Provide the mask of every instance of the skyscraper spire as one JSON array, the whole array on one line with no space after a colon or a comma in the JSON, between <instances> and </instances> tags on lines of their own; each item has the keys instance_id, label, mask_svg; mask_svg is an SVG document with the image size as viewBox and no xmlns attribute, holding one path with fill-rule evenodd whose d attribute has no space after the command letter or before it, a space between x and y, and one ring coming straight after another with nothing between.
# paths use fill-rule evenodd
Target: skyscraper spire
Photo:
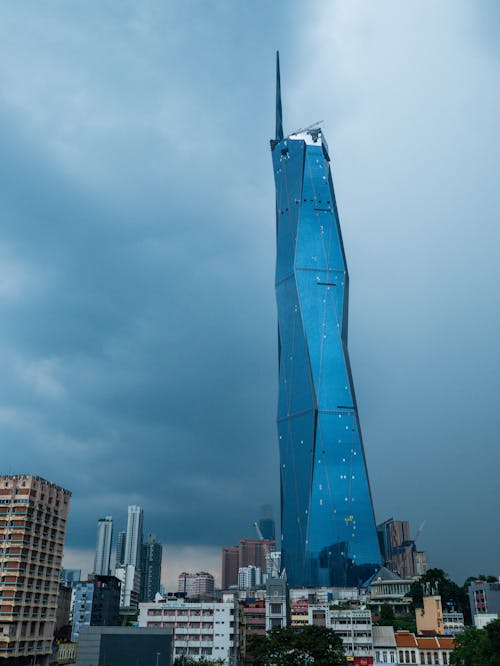
<instances>
[{"instance_id":1,"label":"skyscraper spire","mask_svg":"<svg viewBox=\"0 0 500 666\"><path fill-rule=\"evenodd\" d=\"M280 141L284 138L283 134L282 111L281 93L280 74L279 51L277 51L276 54L276 140Z\"/></svg>"}]
</instances>

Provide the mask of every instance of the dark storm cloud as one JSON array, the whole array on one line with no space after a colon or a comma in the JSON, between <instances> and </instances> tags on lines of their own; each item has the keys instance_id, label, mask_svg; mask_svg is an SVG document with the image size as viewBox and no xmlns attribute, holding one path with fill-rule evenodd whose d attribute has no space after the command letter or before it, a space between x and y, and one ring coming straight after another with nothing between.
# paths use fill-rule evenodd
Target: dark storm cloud
<instances>
[{"instance_id":1,"label":"dark storm cloud","mask_svg":"<svg viewBox=\"0 0 500 666\"><path fill-rule=\"evenodd\" d=\"M484 14L459 3L444 3L440 11L423 2L421 12L384 6L379 16L364 4L311 4L307 12L294 3L167 3L53 3L2 6L0 30L0 183L0 310L2 314L0 410L4 472L37 472L73 490L68 542L71 548L93 548L96 518L109 513L124 522L127 503L144 504L147 526L171 544L219 546L249 533L260 504L278 499L278 467L275 431L276 351L274 292L274 197L267 141L273 129L273 53L278 45L284 53L285 122L289 129L326 116L352 281L350 345L378 517L428 518L424 544L440 564L461 573L493 566L494 559L465 552L460 562L446 547L465 524L479 550L495 552L492 505L495 432L493 413L492 236L497 207L498 166L488 138L497 128L491 107L498 62L493 40L478 36L487 31ZM481 486L469 490L470 444L482 451ZM437 62L442 34L448 53L444 64ZM393 40L399 29L408 44Z\"/></svg>"}]
</instances>

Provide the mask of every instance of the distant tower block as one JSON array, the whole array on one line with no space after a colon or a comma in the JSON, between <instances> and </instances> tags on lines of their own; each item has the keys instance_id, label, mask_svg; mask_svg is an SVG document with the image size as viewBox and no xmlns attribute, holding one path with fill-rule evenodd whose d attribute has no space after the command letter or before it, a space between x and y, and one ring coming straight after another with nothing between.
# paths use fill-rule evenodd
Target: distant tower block
<instances>
[{"instance_id":1,"label":"distant tower block","mask_svg":"<svg viewBox=\"0 0 500 666\"><path fill-rule=\"evenodd\" d=\"M276 536L275 529L275 522L273 516L272 506L270 504L262 505L261 512L261 516L259 520L259 527L263 537L266 539L275 540Z\"/></svg>"}]
</instances>

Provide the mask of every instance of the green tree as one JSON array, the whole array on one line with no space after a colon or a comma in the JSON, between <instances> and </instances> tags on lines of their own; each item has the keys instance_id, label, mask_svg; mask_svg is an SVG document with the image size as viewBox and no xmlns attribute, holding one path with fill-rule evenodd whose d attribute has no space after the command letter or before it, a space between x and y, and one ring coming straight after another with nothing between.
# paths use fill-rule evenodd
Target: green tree
<instances>
[{"instance_id":1,"label":"green tree","mask_svg":"<svg viewBox=\"0 0 500 666\"><path fill-rule=\"evenodd\" d=\"M488 649L490 658L493 659L492 663L495 666L500 666L500 619L488 623L485 629L487 636L487 649Z\"/></svg>"},{"instance_id":2,"label":"green tree","mask_svg":"<svg viewBox=\"0 0 500 666\"><path fill-rule=\"evenodd\" d=\"M500 620L495 620L487 625L485 629L479 630L474 627L468 627L463 634L455 637L455 647L449 662L455 666L500 666Z\"/></svg>"},{"instance_id":3,"label":"green tree","mask_svg":"<svg viewBox=\"0 0 500 666\"><path fill-rule=\"evenodd\" d=\"M416 623L414 615L395 616L393 608L390 604L382 604L379 619L375 624L382 626L391 626L396 630L405 630L415 634L416 631Z\"/></svg>"},{"instance_id":4,"label":"green tree","mask_svg":"<svg viewBox=\"0 0 500 666\"><path fill-rule=\"evenodd\" d=\"M308 625L297 631L291 628L273 628L265 637L253 637L249 645L249 651L254 657L256 666L304 666L304 664L313 664L317 666L331 666L342 665L345 661L342 640L333 630L323 627Z\"/></svg>"},{"instance_id":5,"label":"green tree","mask_svg":"<svg viewBox=\"0 0 500 666\"><path fill-rule=\"evenodd\" d=\"M381 607L379 624L385 626L393 626L395 618L393 607L389 604L383 604Z\"/></svg>"}]
</instances>

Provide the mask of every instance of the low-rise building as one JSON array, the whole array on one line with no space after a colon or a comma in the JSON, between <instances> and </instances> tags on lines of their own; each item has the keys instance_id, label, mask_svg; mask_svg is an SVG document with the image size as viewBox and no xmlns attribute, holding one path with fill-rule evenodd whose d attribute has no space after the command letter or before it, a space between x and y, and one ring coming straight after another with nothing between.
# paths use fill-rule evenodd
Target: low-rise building
<instances>
[{"instance_id":1,"label":"low-rise building","mask_svg":"<svg viewBox=\"0 0 500 666\"><path fill-rule=\"evenodd\" d=\"M468 590L470 608L472 616L484 614L500 614L500 581L490 582L478 580L470 583Z\"/></svg>"},{"instance_id":2,"label":"low-rise building","mask_svg":"<svg viewBox=\"0 0 500 666\"><path fill-rule=\"evenodd\" d=\"M500 614L488 613L480 613L482 614L477 614L473 616L474 626L478 629L483 629L491 622L500 619Z\"/></svg>"},{"instance_id":3,"label":"low-rise building","mask_svg":"<svg viewBox=\"0 0 500 666\"><path fill-rule=\"evenodd\" d=\"M173 658L172 631L168 629L163 629L128 627L84 627L81 632L77 654L77 666L95 666L99 664L110 664L122 666L136 666L140 664L151 664L151 666L172 666Z\"/></svg>"},{"instance_id":4,"label":"low-rise building","mask_svg":"<svg viewBox=\"0 0 500 666\"><path fill-rule=\"evenodd\" d=\"M195 660L202 658L217 660L221 658L226 666L237 666L241 642L240 607L237 598L231 594L223 595L223 602L193 602L181 599L167 601L163 600L139 604L139 627L159 628L171 628L173 632L174 648L174 657L180 657L185 655Z\"/></svg>"},{"instance_id":5,"label":"low-rise building","mask_svg":"<svg viewBox=\"0 0 500 666\"><path fill-rule=\"evenodd\" d=\"M289 622L289 604L288 587L285 578L268 578L266 585L266 596L265 600L266 616L266 631L279 627L283 628L288 626Z\"/></svg>"},{"instance_id":6,"label":"low-rise building","mask_svg":"<svg viewBox=\"0 0 500 666\"><path fill-rule=\"evenodd\" d=\"M423 664L442 665L447 666L450 662L450 655L454 648L454 641L452 637L438 636L416 636L415 634L405 631L396 631L395 636L397 651L397 662L398 666L409 664Z\"/></svg>"},{"instance_id":7,"label":"low-rise building","mask_svg":"<svg viewBox=\"0 0 500 666\"><path fill-rule=\"evenodd\" d=\"M308 608L309 604L307 599L303 598L294 601L290 603L290 621L291 627L298 628L302 627L307 625L309 620Z\"/></svg>"},{"instance_id":8,"label":"low-rise building","mask_svg":"<svg viewBox=\"0 0 500 666\"><path fill-rule=\"evenodd\" d=\"M354 587L318 587L316 588L290 588L289 593L291 602L301 599L307 599L309 603L314 604L326 603L336 601L352 601L361 603L365 603L367 596L367 591L362 588Z\"/></svg>"},{"instance_id":9,"label":"low-rise building","mask_svg":"<svg viewBox=\"0 0 500 666\"><path fill-rule=\"evenodd\" d=\"M353 610L337 609L333 606L317 605L309 605L308 611L309 617L309 624L326 627L334 630L342 639L346 656L356 658L370 658L373 654L373 641L372 620L370 611L366 609Z\"/></svg>"},{"instance_id":10,"label":"low-rise building","mask_svg":"<svg viewBox=\"0 0 500 666\"><path fill-rule=\"evenodd\" d=\"M462 633L465 631L465 626L463 613L452 610L447 611L443 611L443 617L444 635L454 635Z\"/></svg>"},{"instance_id":11,"label":"low-rise building","mask_svg":"<svg viewBox=\"0 0 500 666\"><path fill-rule=\"evenodd\" d=\"M87 582L78 582L75 587L75 599L73 611L73 619L71 641L78 641L81 628L85 626L115 626L119 624L120 591L120 582L115 576L90 576Z\"/></svg>"},{"instance_id":12,"label":"low-rise building","mask_svg":"<svg viewBox=\"0 0 500 666\"><path fill-rule=\"evenodd\" d=\"M374 665L385 664L397 664L397 648L393 626L373 626L372 630L373 634Z\"/></svg>"},{"instance_id":13,"label":"low-rise building","mask_svg":"<svg viewBox=\"0 0 500 666\"><path fill-rule=\"evenodd\" d=\"M251 601L240 601L242 632L241 654L245 664L253 664L253 658L251 654L251 641L253 637L258 636L263 637L266 633L266 608L264 599L256 599Z\"/></svg>"},{"instance_id":14,"label":"low-rise building","mask_svg":"<svg viewBox=\"0 0 500 666\"><path fill-rule=\"evenodd\" d=\"M368 584L369 594L369 598L367 604L373 613L379 614L383 605L389 605L393 610L395 615L406 615L410 613L412 600L408 595L414 579L402 579L396 574L390 571L385 567L381 567Z\"/></svg>"}]
</instances>

